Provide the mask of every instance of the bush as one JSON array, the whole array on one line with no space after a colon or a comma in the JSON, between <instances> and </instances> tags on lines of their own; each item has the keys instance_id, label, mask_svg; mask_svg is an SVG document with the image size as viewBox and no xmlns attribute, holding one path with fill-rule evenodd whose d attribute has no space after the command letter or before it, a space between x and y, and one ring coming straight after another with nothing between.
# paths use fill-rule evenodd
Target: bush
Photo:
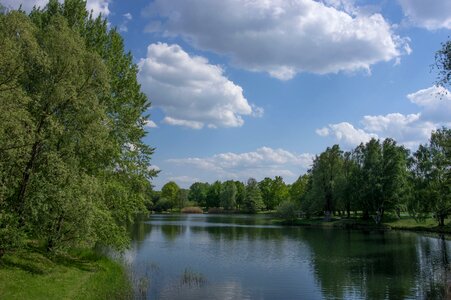
<instances>
[{"instance_id":1,"label":"bush","mask_svg":"<svg viewBox=\"0 0 451 300\"><path fill-rule=\"evenodd\" d=\"M166 211L172 208L173 206L172 202L168 199L163 197L164 198L160 198L156 204L154 205L154 209L157 213L158 212Z\"/></svg>"},{"instance_id":2,"label":"bush","mask_svg":"<svg viewBox=\"0 0 451 300\"><path fill-rule=\"evenodd\" d=\"M200 207L196 207L190 206L191 207L186 207L181 210L181 213L194 214L202 214L203 212L203 211Z\"/></svg>"},{"instance_id":3,"label":"bush","mask_svg":"<svg viewBox=\"0 0 451 300\"><path fill-rule=\"evenodd\" d=\"M277 214L278 216L286 221L290 222L294 222L298 217L299 213L299 208L297 204L291 201L284 200L286 201L281 202L277 208Z\"/></svg>"},{"instance_id":4,"label":"bush","mask_svg":"<svg viewBox=\"0 0 451 300\"><path fill-rule=\"evenodd\" d=\"M208 213L211 214L220 214L224 213L224 209L222 208L214 207L212 207L208 209Z\"/></svg>"}]
</instances>

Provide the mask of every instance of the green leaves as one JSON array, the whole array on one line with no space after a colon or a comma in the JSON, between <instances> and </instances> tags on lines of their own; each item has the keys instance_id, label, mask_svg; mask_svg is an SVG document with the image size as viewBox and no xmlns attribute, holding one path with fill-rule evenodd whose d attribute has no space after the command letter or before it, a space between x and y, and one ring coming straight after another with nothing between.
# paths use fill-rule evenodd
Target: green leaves
<instances>
[{"instance_id":1,"label":"green leaves","mask_svg":"<svg viewBox=\"0 0 451 300\"><path fill-rule=\"evenodd\" d=\"M123 224L131 219L132 215L145 209L145 202L151 188L149 180L157 174L149 166L153 149L143 143L142 139L145 135L143 119L150 104L140 89L136 79L137 69L129 53L125 53L121 36L114 30L108 30L105 21L100 18L92 19L86 11L85 2L80 0L68 0L63 4L51 0L46 8L33 10L30 16L14 11L0 16L0 113L4 118L0 125L0 211L4 212L0 217L1 232L6 238L26 232L30 235L46 241L48 250L55 250L78 244L89 245L100 243L121 248L128 242ZM11 239L0 239L0 250L12 246Z\"/></svg>"}]
</instances>

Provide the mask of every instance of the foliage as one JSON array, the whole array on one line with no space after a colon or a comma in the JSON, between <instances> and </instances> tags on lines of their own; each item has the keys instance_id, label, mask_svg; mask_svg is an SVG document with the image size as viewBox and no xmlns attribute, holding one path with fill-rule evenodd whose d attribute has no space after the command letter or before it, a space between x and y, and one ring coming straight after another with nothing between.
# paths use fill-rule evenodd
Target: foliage
<instances>
[{"instance_id":1,"label":"foliage","mask_svg":"<svg viewBox=\"0 0 451 300\"><path fill-rule=\"evenodd\" d=\"M110 31L102 17L94 19L87 13L84 0L67 0L63 4L53 0L43 9L34 9L29 16L17 11L11 11L0 15L0 113L3 119L0 127L0 249L6 249L20 245L20 237L33 236L45 240L49 251L65 249L70 246L104 244L123 249L128 239L123 225L136 212L144 209L151 187L149 180L157 173L149 168L152 149L143 143L145 114L150 104L140 89L136 76L138 70L129 53L125 53L121 36L114 29Z\"/></svg>"},{"instance_id":2,"label":"foliage","mask_svg":"<svg viewBox=\"0 0 451 300\"><path fill-rule=\"evenodd\" d=\"M339 184L342 174L342 166L343 162L342 157L342 152L337 144L331 148L327 148L325 152L322 153L314 159L313 166L311 172L312 183L309 192L309 199L317 199L317 201L311 201L311 205L307 208L312 214L321 211L325 211L327 219L335 208L338 198Z\"/></svg>"},{"instance_id":3,"label":"foliage","mask_svg":"<svg viewBox=\"0 0 451 300\"><path fill-rule=\"evenodd\" d=\"M307 191L308 186L309 176L308 174L303 174L292 184L291 185L289 191L291 201L299 203L301 203Z\"/></svg>"},{"instance_id":4,"label":"foliage","mask_svg":"<svg viewBox=\"0 0 451 300\"><path fill-rule=\"evenodd\" d=\"M180 189L178 185L173 181L170 181L163 186L161 190L161 197L164 198L170 202L170 207L174 207L176 206L178 201L177 200Z\"/></svg>"},{"instance_id":5,"label":"foliage","mask_svg":"<svg viewBox=\"0 0 451 300\"><path fill-rule=\"evenodd\" d=\"M170 200L164 197L161 197L155 204L153 208L155 211L160 212L166 211L172 209L173 207L173 202Z\"/></svg>"},{"instance_id":6,"label":"foliage","mask_svg":"<svg viewBox=\"0 0 451 300\"><path fill-rule=\"evenodd\" d=\"M206 205L207 194L209 189L209 184L207 183L195 182L190 186L189 191L188 197L189 201L194 202L196 202L199 206L203 207L207 206Z\"/></svg>"},{"instance_id":7,"label":"foliage","mask_svg":"<svg viewBox=\"0 0 451 300\"><path fill-rule=\"evenodd\" d=\"M451 210L451 129L442 128L432 133L430 140L428 145L420 145L419 149L413 154L413 178L414 184L418 193L412 198L409 206L410 210L413 214L418 214L418 212L426 212L434 214L440 226L444 226L444 220L449 214Z\"/></svg>"},{"instance_id":8,"label":"foliage","mask_svg":"<svg viewBox=\"0 0 451 300\"><path fill-rule=\"evenodd\" d=\"M299 205L292 201L286 200L282 202L277 206L277 214L278 216L286 221L290 222L294 222L298 217L299 213Z\"/></svg>"},{"instance_id":9,"label":"foliage","mask_svg":"<svg viewBox=\"0 0 451 300\"><path fill-rule=\"evenodd\" d=\"M234 182L235 181L227 181L223 183L222 188L220 195L220 206L224 208L226 210L231 210L235 208L236 204L237 188Z\"/></svg>"},{"instance_id":10,"label":"foliage","mask_svg":"<svg viewBox=\"0 0 451 300\"><path fill-rule=\"evenodd\" d=\"M438 71L437 81L437 85L445 88L450 86L451 78L451 40L442 43L442 48L436 52L435 59L435 66Z\"/></svg>"},{"instance_id":11,"label":"foliage","mask_svg":"<svg viewBox=\"0 0 451 300\"><path fill-rule=\"evenodd\" d=\"M214 183L210 185L207 193L206 206L208 208L216 207L220 207L220 197L222 186L221 182L219 181L215 181Z\"/></svg>"},{"instance_id":12,"label":"foliage","mask_svg":"<svg viewBox=\"0 0 451 300\"><path fill-rule=\"evenodd\" d=\"M250 213L255 213L261 210L264 206L264 204L262 200L261 193L256 180L252 178L251 178L247 180L246 190L246 194L244 206L244 210Z\"/></svg>"}]
</instances>

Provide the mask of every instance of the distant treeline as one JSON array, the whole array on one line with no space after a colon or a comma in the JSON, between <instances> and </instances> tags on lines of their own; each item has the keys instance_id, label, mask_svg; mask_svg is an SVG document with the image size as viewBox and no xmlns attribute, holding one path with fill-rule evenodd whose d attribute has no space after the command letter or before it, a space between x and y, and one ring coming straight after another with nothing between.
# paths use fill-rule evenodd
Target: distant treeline
<instances>
[{"instance_id":1,"label":"distant treeline","mask_svg":"<svg viewBox=\"0 0 451 300\"><path fill-rule=\"evenodd\" d=\"M317 216L324 215L326 219L334 215L350 217L352 213L361 215L363 219L372 219L378 224L382 222L385 212L390 211L399 215L403 212L407 212L418 221L431 216L436 218L438 223L442 226L451 209L451 129L442 128L432 133L428 144L418 146L418 150L412 153L402 145L398 145L395 140L388 138L382 141L375 139L361 144L351 151L342 151L338 145L334 145L315 157L312 167L306 174L302 175L292 184L286 185L281 177L265 178L259 182L252 178L245 183L230 180L223 182L217 181L211 184L196 182L188 190L180 189L175 182L166 183L160 192L154 192L150 209L160 211L189 206L199 206L207 209L222 208L227 211L254 213L264 210L270 211L276 209L287 215L287 210L295 210L294 215Z\"/></svg>"}]
</instances>

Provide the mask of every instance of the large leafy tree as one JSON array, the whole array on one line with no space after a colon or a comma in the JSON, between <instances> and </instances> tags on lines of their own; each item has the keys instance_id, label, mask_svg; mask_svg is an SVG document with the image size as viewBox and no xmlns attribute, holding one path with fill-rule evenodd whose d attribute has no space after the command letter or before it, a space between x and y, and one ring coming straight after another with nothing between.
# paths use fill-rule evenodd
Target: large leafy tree
<instances>
[{"instance_id":1,"label":"large leafy tree","mask_svg":"<svg viewBox=\"0 0 451 300\"><path fill-rule=\"evenodd\" d=\"M220 197L222 186L221 182L219 181L215 181L214 183L209 186L209 189L207 194L206 205L207 208L216 207L220 207Z\"/></svg>"},{"instance_id":2,"label":"large leafy tree","mask_svg":"<svg viewBox=\"0 0 451 300\"><path fill-rule=\"evenodd\" d=\"M207 183L195 182L190 186L189 191L188 197L189 201L197 203L199 206L204 207L206 206L206 200L209 187L209 184Z\"/></svg>"},{"instance_id":3,"label":"large leafy tree","mask_svg":"<svg viewBox=\"0 0 451 300\"><path fill-rule=\"evenodd\" d=\"M299 176L299 178L290 186L289 191L291 201L300 204L304 198L307 191L309 177L308 173L303 175Z\"/></svg>"},{"instance_id":4,"label":"large leafy tree","mask_svg":"<svg viewBox=\"0 0 451 300\"><path fill-rule=\"evenodd\" d=\"M170 181L163 186L161 192L161 198L163 198L170 202L172 207L176 206L180 189L180 188L174 181Z\"/></svg>"},{"instance_id":5,"label":"large leafy tree","mask_svg":"<svg viewBox=\"0 0 451 300\"><path fill-rule=\"evenodd\" d=\"M236 206L237 188L234 182L235 181L230 180L223 183L220 195L220 206L227 210L230 210L235 208Z\"/></svg>"},{"instance_id":6,"label":"large leafy tree","mask_svg":"<svg viewBox=\"0 0 451 300\"><path fill-rule=\"evenodd\" d=\"M451 129L442 128L432 133L429 144L425 145L420 145L419 149L414 154L414 165L413 169L415 182L420 198L412 198L416 203L413 207L422 211L426 211L434 214L440 226L444 226L445 218L450 214L451 208Z\"/></svg>"},{"instance_id":7,"label":"large leafy tree","mask_svg":"<svg viewBox=\"0 0 451 300\"><path fill-rule=\"evenodd\" d=\"M335 210L339 196L339 192L342 173L342 167L343 163L342 152L337 144L330 148L329 148L314 159L313 166L310 172L311 174L311 188L309 192L310 193L309 198L313 201L309 201L311 206L307 208L310 212L315 212L324 211L327 220L333 211Z\"/></svg>"},{"instance_id":8,"label":"large leafy tree","mask_svg":"<svg viewBox=\"0 0 451 300\"><path fill-rule=\"evenodd\" d=\"M247 182L246 189L244 207L245 210L250 213L255 213L262 209L264 206L264 202L263 204L261 193L257 182L254 178L250 178Z\"/></svg>"},{"instance_id":9,"label":"large leafy tree","mask_svg":"<svg viewBox=\"0 0 451 300\"><path fill-rule=\"evenodd\" d=\"M28 234L44 239L48 249L52 250L73 244L92 245L97 242L122 248L127 242L127 236L122 224L131 218L135 212L145 208L144 204L151 188L149 180L157 174L149 168L152 149L143 143L145 113L150 105L136 80L137 68L133 63L131 55L124 51L122 37L114 30L109 30L101 17L94 19L86 12L85 1L69 0L62 4L52 0L43 10L35 10L28 16L22 12L12 11L0 16L0 47L2 55L0 59L0 109L5 121L0 123L0 235L0 249L12 244L7 241Z\"/></svg>"}]
</instances>

